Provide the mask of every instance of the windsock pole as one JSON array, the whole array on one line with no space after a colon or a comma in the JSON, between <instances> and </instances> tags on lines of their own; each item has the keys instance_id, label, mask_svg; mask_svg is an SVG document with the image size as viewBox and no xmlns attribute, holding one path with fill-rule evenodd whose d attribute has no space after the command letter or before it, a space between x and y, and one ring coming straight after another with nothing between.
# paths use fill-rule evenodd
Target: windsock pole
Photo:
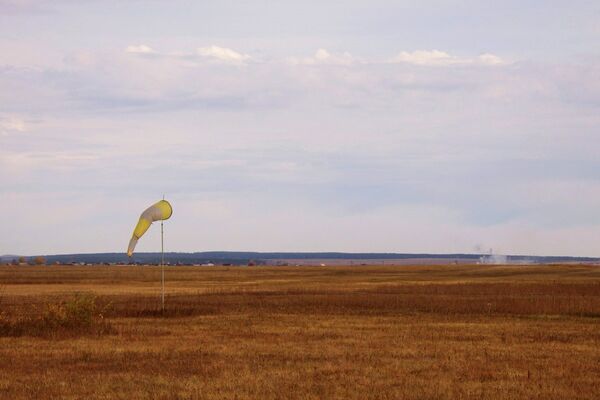
<instances>
[{"instance_id":1,"label":"windsock pole","mask_svg":"<svg viewBox=\"0 0 600 400\"><path fill-rule=\"evenodd\" d=\"M165 306L164 299L164 235L163 222L161 219L161 292L162 312L164 313Z\"/></svg>"}]
</instances>

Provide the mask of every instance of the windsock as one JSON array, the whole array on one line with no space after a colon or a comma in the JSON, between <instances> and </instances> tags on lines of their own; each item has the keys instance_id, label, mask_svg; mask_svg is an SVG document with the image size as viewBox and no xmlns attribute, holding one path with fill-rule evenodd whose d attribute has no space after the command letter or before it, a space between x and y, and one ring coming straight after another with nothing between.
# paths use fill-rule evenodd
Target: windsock
<instances>
[{"instance_id":1,"label":"windsock","mask_svg":"<svg viewBox=\"0 0 600 400\"><path fill-rule=\"evenodd\" d=\"M141 215L129 243L127 254L130 258L132 255L138 240L149 228L152 223L156 221L169 219L173 213L170 203L165 200L161 200L148 208L141 214Z\"/></svg>"}]
</instances>

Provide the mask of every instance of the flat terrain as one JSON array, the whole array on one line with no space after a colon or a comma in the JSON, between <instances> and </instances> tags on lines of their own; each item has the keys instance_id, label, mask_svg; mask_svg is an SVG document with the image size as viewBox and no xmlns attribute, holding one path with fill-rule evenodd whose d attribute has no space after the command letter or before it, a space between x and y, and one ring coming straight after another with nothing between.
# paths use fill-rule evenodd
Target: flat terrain
<instances>
[{"instance_id":1,"label":"flat terrain","mask_svg":"<svg viewBox=\"0 0 600 400\"><path fill-rule=\"evenodd\" d=\"M600 266L496 266L454 265L450 266L222 267L166 267L166 313L160 312L160 269L156 267L0 267L0 322L5 329L0 337L0 399L217 399L326 399L600 399ZM103 329L53 328L26 321L50 321L57 306L70 302L76 292L95 295L94 323Z\"/></svg>"}]
</instances>

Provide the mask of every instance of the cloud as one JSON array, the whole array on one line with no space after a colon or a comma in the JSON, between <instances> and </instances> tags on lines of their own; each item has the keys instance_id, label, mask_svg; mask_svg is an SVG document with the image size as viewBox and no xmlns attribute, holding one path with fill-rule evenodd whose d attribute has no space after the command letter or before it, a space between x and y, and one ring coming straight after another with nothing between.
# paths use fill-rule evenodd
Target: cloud
<instances>
[{"instance_id":1,"label":"cloud","mask_svg":"<svg viewBox=\"0 0 600 400\"><path fill-rule=\"evenodd\" d=\"M14 116L0 116L0 136L7 136L14 133L18 133L25 132L27 129L25 121L21 118Z\"/></svg>"},{"instance_id":2,"label":"cloud","mask_svg":"<svg viewBox=\"0 0 600 400\"><path fill-rule=\"evenodd\" d=\"M228 48L221 47L213 45L211 46L198 48L196 52L199 56L215 61L223 63L234 64L243 64L251 58L249 55L240 53Z\"/></svg>"},{"instance_id":3,"label":"cloud","mask_svg":"<svg viewBox=\"0 0 600 400\"><path fill-rule=\"evenodd\" d=\"M403 51L389 61L395 63L404 63L423 66L444 66L467 65L478 65L487 66L500 65L506 63L501 58L493 54L488 53L482 54L474 58L464 58L453 56L446 52L437 50L418 50L411 52Z\"/></svg>"},{"instance_id":4,"label":"cloud","mask_svg":"<svg viewBox=\"0 0 600 400\"><path fill-rule=\"evenodd\" d=\"M159 52L147 45L142 44L140 45L131 45L126 48L127 53L145 56L151 55L160 57L165 59L180 60L186 60L186 66L198 66L198 64L189 62L190 60L203 61L214 63L238 65L243 65L252 58L250 55L241 53L229 48L222 47L214 45L198 48L193 52Z\"/></svg>"},{"instance_id":5,"label":"cloud","mask_svg":"<svg viewBox=\"0 0 600 400\"><path fill-rule=\"evenodd\" d=\"M126 52L130 53L139 54L156 54L156 51L147 45L142 44L140 45L131 45L126 48Z\"/></svg>"},{"instance_id":6,"label":"cloud","mask_svg":"<svg viewBox=\"0 0 600 400\"><path fill-rule=\"evenodd\" d=\"M350 65L358 61L348 52L338 53L332 53L325 49L319 48L312 57L299 58L293 57L288 59L288 63L295 65Z\"/></svg>"},{"instance_id":7,"label":"cloud","mask_svg":"<svg viewBox=\"0 0 600 400\"><path fill-rule=\"evenodd\" d=\"M408 64L422 66L495 66L508 64L500 57L491 53L486 53L473 57L459 57L440 50L418 50L411 52L404 51L393 57L386 62L374 59L366 60L358 58L347 52L333 52L319 47L311 57L289 57L284 59L287 64L294 65L329 65L346 66L370 64L375 65L381 65L389 63L398 64ZM186 60L186 66L199 66L198 62L205 62L221 64L242 65L253 59L250 55L242 53L232 49L215 45L197 48L194 52L159 52L147 45L141 44L139 45L131 45L126 48L127 53L145 56L151 55L174 60Z\"/></svg>"},{"instance_id":8,"label":"cloud","mask_svg":"<svg viewBox=\"0 0 600 400\"><path fill-rule=\"evenodd\" d=\"M483 54L478 56L476 60L481 64L486 65L499 65L507 63L501 58L493 54L489 53L485 53Z\"/></svg>"}]
</instances>

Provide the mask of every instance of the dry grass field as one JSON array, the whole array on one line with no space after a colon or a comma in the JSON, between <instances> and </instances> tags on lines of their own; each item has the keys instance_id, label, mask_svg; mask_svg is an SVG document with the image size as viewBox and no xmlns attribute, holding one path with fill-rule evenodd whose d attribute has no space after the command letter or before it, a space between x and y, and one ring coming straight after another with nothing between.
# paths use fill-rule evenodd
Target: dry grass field
<instances>
[{"instance_id":1,"label":"dry grass field","mask_svg":"<svg viewBox=\"0 0 600 400\"><path fill-rule=\"evenodd\" d=\"M167 311L160 312L160 268L154 267L0 267L0 399L12 399L398 399L600 399L600 266L496 266L456 265L450 266L256 267L167 267Z\"/></svg>"}]
</instances>

